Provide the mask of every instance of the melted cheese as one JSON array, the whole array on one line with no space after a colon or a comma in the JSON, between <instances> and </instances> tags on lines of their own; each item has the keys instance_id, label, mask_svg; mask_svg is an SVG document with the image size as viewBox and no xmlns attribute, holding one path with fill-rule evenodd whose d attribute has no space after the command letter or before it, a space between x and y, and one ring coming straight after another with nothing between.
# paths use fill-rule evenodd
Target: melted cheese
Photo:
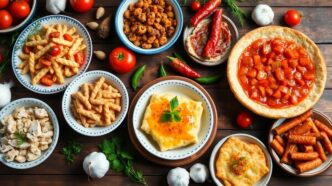
<instances>
[{"instance_id":1,"label":"melted cheese","mask_svg":"<svg viewBox=\"0 0 332 186\"><path fill-rule=\"evenodd\" d=\"M197 102L180 96L177 96L179 102L179 106L175 109L180 111L181 121L177 122L161 122L160 119L164 112L169 110L169 103L171 99L176 95L168 94L159 95L154 93L151 97L150 102L145 112L144 117L142 124L141 129L152 136L159 146L160 150L163 151L179 148L190 144L197 143L198 139L198 133L200 128L201 122L201 117L203 109L201 102Z\"/></svg>"}]
</instances>

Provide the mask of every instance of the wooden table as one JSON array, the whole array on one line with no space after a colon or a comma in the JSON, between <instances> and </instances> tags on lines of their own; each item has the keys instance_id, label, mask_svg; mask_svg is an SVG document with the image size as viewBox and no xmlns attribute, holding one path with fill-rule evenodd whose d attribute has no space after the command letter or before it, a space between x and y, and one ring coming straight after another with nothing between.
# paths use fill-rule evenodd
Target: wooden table
<instances>
[{"instance_id":1,"label":"wooden table","mask_svg":"<svg viewBox=\"0 0 332 186\"><path fill-rule=\"evenodd\" d=\"M66 123L62 114L60 102L63 94L61 93L53 95L39 95L27 90L17 81L10 67L6 72L0 76L0 83L10 79L15 80L15 85L12 89L13 96L13 100L26 97L32 97L40 99L49 104L54 110L59 119L60 127L60 135L58 144L52 155L42 164L34 168L27 170L16 170L0 165L0 185L74 185L134 185L127 178L118 173L111 171L102 179L93 181L89 180L82 168L82 161L86 154L96 149L101 140L116 135L121 135L127 142L128 148L133 148L129 141L126 121L114 132L105 136L92 138L80 135L72 130ZM318 45L326 59L328 74L332 73L332 1L328 0L301 0L294 1L272 0L265 0L259 2L271 5L275 13L274 24L283 24L281 20L283 13L287 10L293 8L303 12L303 19L301 25L296 28L309 36ZM224 75L219 83L214 85L205 86L206 90L210 93L217 107L219 116L218 125L218 131L213 144L207 153L196 162L204 162L207 166L212 148L219 140L228 135L235 133L245 133L253 135L257 137L266 143L269 128L273 121L257 116L254 117L254 123L250 129L240 129L235 123L235 116L241 111L246 110L235 98L231 92L227 80L226 75ZM318 176L310 178L300 178L291 176L281 170L278 165L274 164L273 173L269 185L331 185L332 177L332 168ZM147 56L137 55L138 66L142 64L147 64L147 69L141 82L143 84L152 80L158 76L157 70L161 60L167 61L166 56L171 54L176 51L183 55L187 61L190 61L184 52L182 44L182 38L180 37L177 43L167 51L157 55ZM166 180L166 175L170 168L154 164L150 162L133 150L135 154L135 167L143 171L147 180L150 185L167 185ZM68 5L66 14L79 20L84 24L90 21L94 20L96 8L100 6L105 7L108 13L114 14L121 0L95 0L93 11L83 14L75 14ZM70 165L66 164L64 158L60 153L61 148L64 147L68 139L75 139L84 145L84 149L80 156L76 159L74 164ZM93 42L93 46L94 50L102 50L108 53L115 47L121 44L114 31L114 20L112 23L112 33L110 38L106 40L99 39L94 32L90 32ZM332 77L328 76L326 88L323 96L315 107L332 118ZM217 73L226 74L226 64L211 68L198 65L194 63L190 62L193 67L204 75ZM110 71L107 61L99 61L93 58L88 70L103 70ZM246 25L242 28L238 25L241 36L250 30L257 27L252 21L246 21ZM135 94L129 86L129 82L131 73L123 75L118 75L127 86L130 97L132 98ZM239 3L245 11L250 12L258 2L252 1ZM188 7L191 0L189 0L187 6L181 2L186 24L192 15ZM46 15L44 1L41 1L38 8L37 16L42 16ZM204 185L214 185L211 181ZM224 12L229 16L229 11ZM186 166L188 169L191 165Z\"/></svg>"}]
</instances>

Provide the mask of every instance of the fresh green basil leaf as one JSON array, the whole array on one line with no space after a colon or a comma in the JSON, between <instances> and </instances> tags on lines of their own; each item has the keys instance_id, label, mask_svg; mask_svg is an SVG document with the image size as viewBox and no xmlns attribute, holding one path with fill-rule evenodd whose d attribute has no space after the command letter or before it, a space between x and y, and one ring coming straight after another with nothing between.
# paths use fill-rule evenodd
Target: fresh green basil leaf
<instances>
[{"instance_id":1,"label":"fresh green basil leaf","mask_svg":"<svg viewBox=\"0 0 332 186\"><path fill-rule=\"evenodd\" d=\"M119 172L121 172L124 168L124 167L121 163L119 159L114 159L113 161L112 159L111 167L114 171Z\"/></svg>"},{"instance_id":2,"label":"fresh green basil leaf","mask_svg":"<svg viewBox=\"0 0 332 186\"><path fill-rule=\"evenodd\" d=\"M166 122L171 121L172 117L172 114L170 112L166 111L165 111L161 117L160 120L162 122Z\"/></svg>"},{"instance_id":3,"label":"fresh green basil leaf","mask_svg":"<svg viewBox=\"0 0 332 186\"><path fill-rule=\"evenodd\" d=\"M173 120L176 122L180 122L181 120L181 118L179 114L173 114Z\"/></svg>"},{"instance_id":4,"label":"fresh green basil leaf","mask_svg":"<svg viewBox=\"0 0 332 186\"><path fill-rule=\"evenodd\" d=\"M171 112L174 111L175 108L178 107L179 103L176 95L170 102L170 108Z\"/></svg>"},{"instance_id":5,"label":"fresh green basil leaf","mask_svg":"<svg viewBox=\"0 0 332 186\"><path fill-rule=\"evenodd\" d=\"M115 154L109 154L107 157L108 160L111 161L112 161L117 158L117 155Z\"/></svg>"}]
</instances>

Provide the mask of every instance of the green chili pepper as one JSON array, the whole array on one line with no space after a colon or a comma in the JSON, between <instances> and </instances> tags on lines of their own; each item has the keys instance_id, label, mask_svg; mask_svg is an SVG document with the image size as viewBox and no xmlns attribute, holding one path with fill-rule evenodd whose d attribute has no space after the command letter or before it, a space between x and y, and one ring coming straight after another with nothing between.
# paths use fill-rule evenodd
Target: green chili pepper
<instances>
[{"instance_id":1,"label":"green chili pepper","mask_svg":"<svg viewBox=\"0 0 332 186\"><path fill-rule=\"evenodd\" d=\"M174 54L173 52L173 56L176 58L180 59L183 63L187 64L187 63L179 54L175 52Z\"/></svg>"},{"instance_id":2,"label":"green chili pepper","mask_svg":"<svg viewBox=\"0 0 332 186\"><path fill-rule=\"evenodd\" d=\"M159 74L160 77L164 77L167 76L167 73L162 63L161 63L160 67Z\"/></svg>"},{"instance_id":3,"label":"green chili pepper","mask_svg":"<svg viewBox=\"0 0 332 186\"><path fill-rule=\"evenodd\" d=\"M212 84L217 82L221 79L222 75L220 74L218 75L209 76L197 78L194 79L199 83L204 84Z\"/></svg>"},{"instance_id":4,"label":"green chili pepper","mask_svg":"<svg viewBox=\"0 0 332 186\"><path fill-rule=\"evenodd\" d=\"M146 65L144 65L140 67L134 72L134 74L132 78L131 84L134 91L136 91L139 85L139 83L138 85L140 79L144 72L146 67Z\"/></svg>"}]
</instances>

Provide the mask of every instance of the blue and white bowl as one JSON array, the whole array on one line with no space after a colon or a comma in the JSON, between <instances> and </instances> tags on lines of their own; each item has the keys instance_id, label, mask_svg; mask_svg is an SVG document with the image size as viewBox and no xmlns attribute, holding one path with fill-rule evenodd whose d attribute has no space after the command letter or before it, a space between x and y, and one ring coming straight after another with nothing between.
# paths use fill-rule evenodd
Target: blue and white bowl
<instances>
[{"instance_id":1,"label":"blue and white bowl","mask_svg":"<svg viewBox=\"0 0 332 186\"><path fill-rule=\"evenodd\" d=\"M125 86L119 78L112 74L108 72L104 71L89 71L76 78L67 88L63 96L62 103L62 111L65 118L70 127L74 129L77 132L83 135L88 136L101 136L109 133L116 129L122 123L126 116L128 110L129 104L129 98L127 90ZM121 100L121 111L117 114L116 119L111 125L104 127L99 127L87 128L82 125L76 120L71 111L70 106L72 98L71 97L72 94L78 91L80 86L85 83L90 83L94 82L101 77L105 77L106 81L114 87L119 90L120 94L122 95Z\"/></svg>"},{"instance_id":2,"label":"blue and white bowl","mask_svg":"<svg viewBox=\"0 0 332 186\"><path fill-rule=\"evenodd\" d=\"M23 29L33 18L37 9L38 1L40 0L32 0L30 6L30 12L28 16L22 21L18 24L14 26L12 26L6 29L0 29L0 34L3 33L7 33Z\"/></svg>"},{"instance_id":3,"label":"blue and white bowl","mask_svg":"<svg viewBox=\"0 0 332 186\"><path fill-rule=\"evenodd\" d=\"M6 116L11 114L16 108L23 107L28 107L35 106L46 109L48 113L54 129L53 134L53 140L51 144L47 150L43 152L39 158L33 161L21 163L17 162L9 162L4 159L3 154L0 153L0 162L9 167L16 169L28 169L36 166L42 163L51 155L55 148L59 137L59 126L58 122L57 117L51 107L44 102L40 100L33 98L23 98L14 101L6 105L0 112L0 120L2 119ZM1 134L0 137L2 137Z\"/></svg>"},{"instance_id":4,"label":"blue and white bowl","mask_svg":"<svg viewBox=\"0 0 332 186\"><path fill-rule=\"evenodd\" d=\"M149 55L156 54L166 51L169 48L176 42L180 35L182 30L183 24L183 15L182 10L177 0L166 0L173 8L177 22L177 25L176 30L172 38L169 38L167 43L164 45L158 48L144 49L135 45L128 39L123 30L124 20L123 16L125 11L127 10L129 5L133 3L137 2L137 0L123 0L121 4L119 6L116 13L115 20L115 28L118 36L124 45L130 49L137 53Z\"/></svg>"},{"instance_id":5,"label":"blue and white bowl","mask_svg":"<svg viewBox=\"0 0 332 186\"><path fill-rule=\"evenodd\" d=\"M39 19L35 21L25 28L19 36L15 43L12 53L12 67L15 75L18 80L23 86L32 91L41 94L53 94L58 93L65 90L69 83L75 79L79 75L83 73L88 69L92 56L93 47L91 38L87 30L84 25L83 25L77 20L71 17L66 16L62 15L49 15L51 16L46 16ZM18 56L22 51L23 46L29 35L41 30L43 25L50 25L53 24L62 24L67 25L71 27L75 27L78 33L84 40L84 44L87 46L85 54L85 61L84 65L80 69L79 73L74 76L69 78L65 78L65 84L55 84L49 87L48 86L44 86L40 84L34 85L31 84L31 78L29 74L22 75L18 66L22 61Z\"/></svg>"},{"instance_id":6,"label":"blue and white bowl","mask_svg":"<svg viewBox=\"0 0 332 186\"><path fill-rule=\"evenodd\" d=\"M173 80L164 80L156 83L152 85L143 92L139 98L134 106L132 118L132 123L134 131L134 134L143 148L151 154L159 158L167 160L181 160L187 158L196 154L197 153L208 144L209 140L213 135L215 122L217 119L214 115L214 106L210 103L209 99L202 90L193 84L184 80L175 79ZM201 127L198 134L198 142L187 146L176 149L164 151L160 151L159 147L151 137L151 136L145 133L141 128L142 123L146 109L150 101L151 96L154 94L163 94L165 93L169 93L181 96L197 101L202 102L203 110L201 121Z\"/></svg>"}]
</instances>

